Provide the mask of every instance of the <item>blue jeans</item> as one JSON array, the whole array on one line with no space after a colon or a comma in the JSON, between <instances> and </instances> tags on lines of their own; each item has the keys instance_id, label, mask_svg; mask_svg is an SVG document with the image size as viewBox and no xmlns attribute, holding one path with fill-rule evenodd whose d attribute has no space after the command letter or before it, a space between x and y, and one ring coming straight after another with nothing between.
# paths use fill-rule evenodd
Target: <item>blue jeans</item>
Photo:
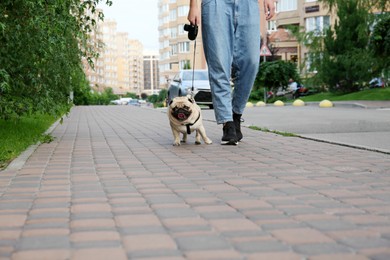
<instances>
[{"instance_id":1,"label":"blue jeans","mask_svg":"<svg viewBox=\"0 0 390 260\"><path fill-rule=\"evenodd\" d=\"M216 120L219 125L232 120L232 113L241 114L243 113L258 71L260 56L260 22L258 0L202 0L201 10L202 14L202 29L203 45L209 72L210 83ZM234 89L233 94L230 82L232 71L235 70L235 76Z\"/></svg>"}]
</instances>

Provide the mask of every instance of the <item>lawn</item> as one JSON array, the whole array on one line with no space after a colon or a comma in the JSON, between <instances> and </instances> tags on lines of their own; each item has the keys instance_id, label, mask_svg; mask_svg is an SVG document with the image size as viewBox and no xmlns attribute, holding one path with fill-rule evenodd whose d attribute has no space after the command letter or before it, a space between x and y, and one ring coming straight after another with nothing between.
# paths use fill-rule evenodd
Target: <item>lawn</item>
<instances>
[{"instance_id":1,"label":"lawn","mask_svg":"<svg viewBox=\"0 0 390 260\"><path fill-rule=\"evenodd\" d=\"M385 101L390 101L390 88L377 88L375 89L369 89L356 92L348 94L340 95L329 93L322 93L311 95L304 97L299 98L306 102L317 101L321 101L325 99L332 101L349 101L362 100Z\"/></svg>"},{"instance_id":2,"label":"lawn","mask_svg":"<svg viewBox=\"0 0 390 260\"><path fill-rule=\"evenodd\" d=\"M3 120L0 120L0 168L1 169L7 166L10 161L15 158L25 150L31 145L36 143L39 141L43 142L47 142L51 140L50 135L44 135L45 131L56 121L56 117L45 115L35 115L30 117L23 117L17 120L11 120L7 121Z\"/></svg>"}]
</instances>

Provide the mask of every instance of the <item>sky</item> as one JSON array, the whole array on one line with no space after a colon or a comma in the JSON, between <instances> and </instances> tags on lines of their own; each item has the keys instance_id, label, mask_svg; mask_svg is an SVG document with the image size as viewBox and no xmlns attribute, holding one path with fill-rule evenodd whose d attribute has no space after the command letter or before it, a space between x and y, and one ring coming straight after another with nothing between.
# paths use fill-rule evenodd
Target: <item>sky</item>
<instances>
[{"instance_id":1,"label":"sky","mask_svg":"<svg viewBox=\"0 0 390 260\"><path fill-rule=\"evenodd\" d=\"M110 6L105 5L105 0L103 0L101 4L99 4L99 8L103 9L105 19L114 19L117 23L117 32L126 32L129 34L129 38L138 40L143 43L145 50L151 50L158 51L159 46L158 39L158 5L157 7L158 0L112 0L113 4Z\"/></svg>"}]
</instances>

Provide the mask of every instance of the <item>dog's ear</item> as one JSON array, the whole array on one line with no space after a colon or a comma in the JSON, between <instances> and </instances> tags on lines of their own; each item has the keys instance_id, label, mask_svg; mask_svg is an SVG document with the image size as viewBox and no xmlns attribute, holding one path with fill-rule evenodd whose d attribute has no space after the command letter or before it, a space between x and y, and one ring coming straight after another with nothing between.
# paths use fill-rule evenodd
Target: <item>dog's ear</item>
<instances>
[{"instance_id":1,"label":"dog's ear","mask_svg":"<svg viewBox=\"0 0 390 260\"><path fill-rule=\"evenodd\" d=\"M188 100L192 103L194 103L194 100L192 98L188 98Z\"/></svg>"},{"instance_id":2,"label":"dog's ear","mask_svg":"<svg viewBox=\"0 0 390 260\"><path fill-rule=\"evenodd\" d=\"M170 100L169 105L170 106L173 102L173 100Z\"/></svg>"}]
</instances>

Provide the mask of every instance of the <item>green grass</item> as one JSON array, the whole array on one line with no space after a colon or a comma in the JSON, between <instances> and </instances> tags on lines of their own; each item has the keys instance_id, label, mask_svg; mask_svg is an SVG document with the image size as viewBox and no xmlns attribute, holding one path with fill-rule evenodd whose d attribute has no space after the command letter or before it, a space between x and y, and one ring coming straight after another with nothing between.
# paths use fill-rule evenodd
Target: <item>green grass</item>
<instances>
[{"instance_id":1,"label":"green grass","mask_svg":"<svg viewBox=\"0 0 390 260\"><path fill-rule=\"evenodd\" d=\"M269 130L269 129L256 126L249 126L250 129L259 131L272 133L280 135L287 137L297 137L297 135L292 133L276 131L277 130Z\"/></svg>"},{"instance_id":2,"label":"green grass","mask_svg":"<svg viewBox=\"0 0 390 260\"><path fill-rule=\"evenodd\" d=\"M53 140L51 136L43 133L56 121L56 118L52 116L46 115L36 115L29 117L23 117L17 120L10 120L8 121L0 120L0 169L5 168L11 160L15 159L19 155L31 145L37 143L38 141L43 142L49 142Z\"/></svg>"},{"instance_id":3,"label":"green grass","mask_svg":"<svg viewBox=\"0 0 390 260\"><path fill-rule=\"evenodd\" d=\"M322 93L311 95L304 97L299 98L306 102L317 101L321 101L325 99L332 101L352 101L359 100L382 101L390 101L390 88L378 88L374 89L369 89L356 92L348 94L340 95L329 93Z\"/></svg>"}]
</instances>

